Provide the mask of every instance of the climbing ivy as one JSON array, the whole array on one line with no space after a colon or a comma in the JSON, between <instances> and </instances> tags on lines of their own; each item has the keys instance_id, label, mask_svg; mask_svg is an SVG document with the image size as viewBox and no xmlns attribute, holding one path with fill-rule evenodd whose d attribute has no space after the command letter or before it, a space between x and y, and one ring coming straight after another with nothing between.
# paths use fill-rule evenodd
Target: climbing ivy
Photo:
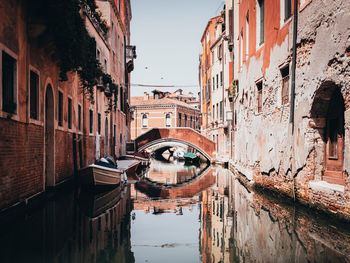
<instances>
[{"instance_id":1,"label":"climbing ivy","mask_svg":"<svg viewBox=\"0 0 350 263\"><path fill-rule=\"evenodd\" d=\"M33 0L28 2L29 21L42 20L47 27L47 32L52 39L56 50L60 72L60 81L66 81L68 72L72 71L78 73L81 81L81 85L90 95L93 101L93 91L98 79L102 74L101 66L99 62L96 58L96 42L94 38L89 35L86 29L84 21L80 14L81 4L83 1L75 0ZM108 28L105 22L101 19L101 15L96 11L97 7L94 0L84 0L85 3L90 7L91 11L103 30L107 33Z\"/></svg>"}]
</instances>

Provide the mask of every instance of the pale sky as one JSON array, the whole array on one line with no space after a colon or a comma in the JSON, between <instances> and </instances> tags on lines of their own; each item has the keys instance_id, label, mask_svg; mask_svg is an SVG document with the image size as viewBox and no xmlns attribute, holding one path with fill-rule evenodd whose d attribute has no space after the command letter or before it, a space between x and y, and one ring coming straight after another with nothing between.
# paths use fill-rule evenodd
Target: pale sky
<instances>
[{"instance_id":1,"label":"pale sky","mask_svg":"<svg viewBox=\"0 0 350 263\"><path fill-rule=\"evenodd\" d=\"M191 85L194 87L182 87L185 93L191 91L196 94L199 92L198 71L200 48L200 41L204 30L210 18L218 15L224 6L224 0L131 0L132 15L131 28L131 45L136 45L137 57L135 61L135 68L131 75L131 84L172 85L183 85L187 86ZM140 96L145 91L149 92L156 87L145 87L131 86L131 96ZM178 87L173 88L156 88L165 91L175 91Z\"/></svg>"}]
</instances>

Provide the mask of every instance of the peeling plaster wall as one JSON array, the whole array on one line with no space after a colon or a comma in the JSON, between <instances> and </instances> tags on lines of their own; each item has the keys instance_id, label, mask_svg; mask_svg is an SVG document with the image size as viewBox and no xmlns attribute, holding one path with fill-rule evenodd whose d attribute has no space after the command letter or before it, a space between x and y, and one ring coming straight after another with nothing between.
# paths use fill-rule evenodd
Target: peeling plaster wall
<instances>
[{"instance_id":1,"label":"peeling plaster wall","mask_svg":"<svg viewBox=\"0 0 350 263\"><path fill-rule=\"evenodd\" d=\"M290 62L289 102L290 101L292 40L293 28L293 22L288 24L289 32L280 43L276 40L274 45L269 44L269 65L264 69L266 46L249 57L248 63L244 63L239 76L239 91L235 107L237 111L237 126L234 139L235 149L233 160L238 171L244 174L251 180L259 184L301 199L323 209L350 216L350 201L349 176L350 170L350 88L350 2L338 0L332 1L313 0L305 7L299 13L297 48L297 58L295 104L295 120L294 133L289 122L290 108L290 102L282 106L282 79L280 68L286 63ZM343 96L345 104L345 137L343 170L345 181L344 192L338 197L332 193L316 190L309 186L310 181L321 181L324 168L324 154L325 144L323 140L323 129L314 128L314 120L311 116L312 105L319 88L326 82L330 82L339 87ZM258 93L256 82L263 79L262 112L258 114ZM343 199L338 206L332 206L338 198Z\"/></svg>"}]
</instances>

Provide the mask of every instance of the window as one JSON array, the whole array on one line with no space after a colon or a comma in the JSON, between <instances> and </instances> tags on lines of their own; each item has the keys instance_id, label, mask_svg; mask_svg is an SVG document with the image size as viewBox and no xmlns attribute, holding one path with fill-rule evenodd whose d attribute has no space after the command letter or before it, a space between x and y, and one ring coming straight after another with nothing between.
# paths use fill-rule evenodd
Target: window
<instances>
[{"instance_id":1,"label":"window","mask_svg":"<svg viewBox=\"0 0 350 263\"><path fill-rule=\"evenodd\" d=\"M59 126L63 126L63 93L59 91L58 92L58 124Z\"/></svg>"},{"instance_id":2,"label":"window","mask_svg":"<svg viewBox=\"0 0 350 263\"><path fill-rule=\"evenodd\" d=\"M217 48L217 56L220 61L222 58L222 44L220 44Z\"/></svg>"},{"instance_id":3,"label":"window","mask_svg":"<svg viewBox=\"0 0 350 263\"><path fill-rule=\"evenodd\" d=\"M185 113L184 122L184 127L187 127L187 115Z\"/></svg>"},{"instance_id":4,"label":"window","mask_svg":"<svg viewBox=\"0 0 350 263\"><path fill-rule=\"evenodd\" d=\"M284 21L288 20L291 16L291 0L284 0Z\"/></svg>"},{"instance_id":5,"label":"window","mask_svg":"<svg viewBox=\"0 0 350 263\"><path fill-rule=\"evenodd\" d=\"M104 70L106 74L108 70L108 64L107 59L104 59Z\"/></svg>"},{"instance_id":6,"label":"window","mask_svg":"<svg viewBox=\"0 0 350 263\"><path fill-rule=\"evenodd\" d=\"M288 65L281 69L282 83L282 105L288 103L289 101L289 65Z\"/></svg>"},{"instance_id":7,"label":"window","mask_svg":"<svg viewBox=\"0 0 350 263\"><path fill-rule=\"evenodd\" d=\"M99 113L97 114L97 118L98 124L97 122L98 128L98 134L101 134L101 114Z\"/></svg>"},{"instance_id":8,"label":"window","mask_svg":"<svg viewBox=\"0 0 350 263\"><path fill-rule=\"evenodd\" d=\"M167 113L165 117L165 121L166 127L171 127L171 117L170 113Z\"/></svg>"},{"instance_id":9,"label":"window","mask_svg":"<svg viewBox=\"0 0 350 263\"><path fill-rule=\"evenodd\" d=\"M68 98L68 128L71 129L72 129L72 99L70 98Z\"/></svg>"},{"instance_id":10,"label":"window","mask_svg":"<svg viewBox=\"0 0 350 263\"><path fill-rule=\"evenodd\" d=\"M93 132L93 112L90 108L89 113L89 133L92 134Z\"/></svg>"},{"instance_id":11,"label":"window","mask_svg":"<svg viewBox=\"0 0 350 263\"><path fill-rule=\"evenodd\" d=\"M215 77L213 77L213 92L215 88Z\"/></svg>"},{"instance_id":12,"label":"window","mask_svg":"<svg viewBox=\"0 0 350 263\"><path fill-rule=\"evenodd\" d=\"M215 120L215 105L213 105L212 108L213 108L212 113L213 111L213 120Z\"/></svg>"},{"instance_id":13,"label":"window","mask_svg":"<svg viewBox=\"0 0 350 263\"><path fill-rule=\"evenodd\" d=\"M215 60L214 57L215 59L214 51L211 52L212 58L212 64L213 64Z\"/></svg>"},{"instance_id":14,"label":"window","mask_svg":"<svg viewBox=\"0 0 350 263\"><path fill-rule=\"evenodd\" d=\"M38 104L39 98L38 100L39 84L39 76L34 71L30 71L30 118L38 120Z\"/></svg>"},{"instance_id":15,"label":"window","mask_svg":"<svg viewBox=\"0 0 350 263\"><path fill-rule=\"evenodd\" d=\"M115 147L116 143L116 126L114 123L113 128L113 144Z\"/></svg>"},{"instance_id":16,"label":"window","mask_svg":"<svg viewBox=\"0 0 350 263\"><path fill-rule=\"evenodd\" d=\"M192 115L191 117L190 115L190 123L189 127L193 128L192 127L193 123L192 125L193 119Z\"/></svg>"},{"instance_id":17,"label":"window","mask_svg":"<svg viewBox=\"0 0 350 263\"><path fill-rule=\"evenodd\" d=\"M223 86L223 73L221 70L220 75L220 86Z\"/></svg>"},{"instance_id":18,"label":"window","mask_svg":"<svg viewBox=\"0 0 350 263\"><path fill-rule=\"evenodd\" d=\"M181 120L181 113L179 113L178 118L179 119L178 123L178 127L181 127L181 123L182 125Z\"/></svg>"},{"instance_id":19,"label":"window","mask_svg":"<svg viewBox=\"0 0 350 263\"><path fill-rule=\"evenodd\" d=\"M78 130L81 131L81 105L78 104Z\"/></svg>"},{"instance_id":20,"label":"window","mask_svg":"<svg viewBox=\"0 0 350 263\"><path fill-rule=\"evenodd\" d=\"M148 118L147 114L143 114L142 117L142 127L148 127Z\"/></svg>"},{"instance_id":21,"label":"window","mask_svg":"<svg viewBox=\"0 0 350 263\"><path fill-rule=\"evenodd\" d=\"M248 59L249 51L249 12L247 12L246 19L246 59Z\"/></svg>"},{"instance_id":22,"label":"window","mask_svg":"<svg viewBox=\"0 0 350 263\"><path fill-rule=\"evenodd\" d=\"M96 60L100 62L100 56L101 58L100 50L97 49L96 52Z\"/></svg>"},{"instance_id":23,"label":"window","mask_svg":"<svg viewBox=\"0 0 350 263\"><path fill-rule=\"evenodd\" d=\"M219 77L217 73L216 75L216 87L218 90L219 81Z\"/></svg>"},{"instance_id":24,"label":"window","mask_svg":"<svg viewBox=\"0 0 350 263\"><path fill-rule=\"evenodd\" d=\"M3 111L5 111L9 113L15 113L17 105L16 104L16 97L15 99L16 91L16 60L5 52L3 50L2 55L2 107Z\"/></svg>"},{"instance_id":25,"label":"window","mask_svg":"<svg viewBox=\"0 0 350 263\"><path fill-rule=\"evenodd\" d=\"M256 83L258 94L257 99L258 109L258 113L262 112L262 81L259 81L261 82Z\"/></svg>"},{"instance_id":26,"label":"window","mask_svg":"<svg viewBox=\"0 0 350 263\"><path fill-rule=\"evenodd\" d=\"M259 46L263 44L265 39L264 37L265 31L265 13L264 0L257 0L257 31L256 29L257 35L257 46Z\"/></svg>"},{"instance_id":27,"label":"window","mask_svg":"<svg viewBox=\"0 0 350 263\"><path fill-rule=\"evenodd\" d=\"M219 117L219 105L217 102L216 107L216 116L218 120Z\"/></svg>"},{"instance_id":28,"label":"window","mask_svg":"<svg viewBox=\"0 0 350 263\"><path fill-rule=\"evenodd\" d=\"M220 120L223 120L223 101L221 101L220 104Z\"/></svg>"}]
</instances>

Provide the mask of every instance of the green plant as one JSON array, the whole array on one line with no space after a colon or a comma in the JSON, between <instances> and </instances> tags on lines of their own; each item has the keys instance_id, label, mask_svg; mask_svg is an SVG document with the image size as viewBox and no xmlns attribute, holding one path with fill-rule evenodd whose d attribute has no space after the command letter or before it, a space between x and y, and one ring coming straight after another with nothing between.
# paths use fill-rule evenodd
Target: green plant
<instances>
[{"instance_id":1,"label":"green plant","mask_svg":"<svg viewBox=\"0 0 350 263\"><path fill-rule=\"evenodd\" d=\"M96 58L96 42L94 38L89 35L85 27L85 23L80 14L80 7L81 1L77 0L32 0L28 5L29 20L40 20L44 22L47 27L46 31L53 40L60 70L60 81L66 81L68 72L72 71L78 73L84 92L88 92L93 102L93 91L98 79L101 74L100 64ZM96 11L97 7L94 0L84 0L85 3L88 4L96 19L100 22L101 28L107 31L108 27L102 20L100 15Z\"/></svg>"}]
</instances>

